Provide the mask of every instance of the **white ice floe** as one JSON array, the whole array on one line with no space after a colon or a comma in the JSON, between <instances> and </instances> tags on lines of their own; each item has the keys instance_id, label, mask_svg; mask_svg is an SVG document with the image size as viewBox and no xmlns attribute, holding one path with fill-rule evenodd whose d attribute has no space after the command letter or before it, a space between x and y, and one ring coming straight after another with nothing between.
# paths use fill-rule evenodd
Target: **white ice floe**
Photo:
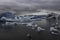
<instances>
[{"instance_id":1,"label":"white ice floe","mask_svg":"<svg viewBox=\"0 0 60 40\"><path fill-rule=\"evenodd\" d=\"M59 31L53 27L50 27L50 31L54 31L52 30L57 31Z\"/></svg>"},{"instance_id":2,"label":"white ice floe","mask_svg":"<svg viewBox=\"0 0 60 40\"><path fill-rule=\"evenodd\" d=\"M26 26L33 26L32 23L28 23Z\"/></svg>"},{"instance_id":3,"label":"white ice floe","mask_svg":"<svg viewBox=\"0 0 60 40\"><path fill-rule=\"evenodd\" d=\"M37 31L39 32L44 30L46 29L40 28L42 27L37 27Z\"/></svg>"},{"instance_id":4,"label":"white ice floe","mask_svg":"<svg viewBox=\"0 0 60 40\"><path fill-rule=\"evenodd\" d=\"M59 32L59 30L53 27L50 27L50 30L51 34L58 34Z\"/></svg>"}]
</instances>

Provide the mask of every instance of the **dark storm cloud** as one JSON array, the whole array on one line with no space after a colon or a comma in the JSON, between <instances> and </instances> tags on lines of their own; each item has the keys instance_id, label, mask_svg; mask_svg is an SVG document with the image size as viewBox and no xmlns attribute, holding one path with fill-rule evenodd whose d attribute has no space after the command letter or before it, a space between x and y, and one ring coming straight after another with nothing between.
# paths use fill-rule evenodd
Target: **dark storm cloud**
<instances>
[{"instance_id":1,"label":"dark storm cloud","mask_svg":"<svg viewBox=\"0 0 60 40\"><path fill-rule=\"evenodd\" d=\"M9 9L9 11L12 10L16 12L18 14L22 13L23 11L23 13L26 12L36 12L37 10L42 8L43 9L51 9L56 10L60 9L60 0L1 0L0 3L0 5L4 5L4 7L2 7L3 10ZM1 9L2 8L0 8L0 9Z\"/></svg>"},{"instance_id":2,"label":"dark storm cloud","mask_svg":"<svg viewBox=\"0 0 60 40\"><path fill-rule=\"evenodd\" d=\"M37 5L40 4L39 6L46 6L44 5L53 6L60 5L60 0L16 0L16 2L28 4L32 5L32 4L36 5L35 4Z\"/></svg>"}]
</instances>

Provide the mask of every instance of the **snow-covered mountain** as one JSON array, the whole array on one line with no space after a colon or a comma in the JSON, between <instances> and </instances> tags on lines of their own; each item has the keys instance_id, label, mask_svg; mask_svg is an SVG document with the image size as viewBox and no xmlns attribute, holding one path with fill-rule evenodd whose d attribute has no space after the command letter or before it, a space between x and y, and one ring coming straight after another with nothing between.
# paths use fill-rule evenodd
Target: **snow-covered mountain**
<instances>
[{"instance_id":1,"label":"snow-covered mountain","mask_svg":"<svg viewBox=\"0 0 60 40\"><path fill-rule=\"evenodd\" d=\"M0 18L3 17L14 19L15 15L10 12L5 12L1 14L0 13Z\"/></svg>"},{"instance_id":2,"label":"snow-covered mountain","mask_svg":"<svg viewBox=\"0 0 60 40\"><path fill-rule=\"evenodd\" d=\"M10 12L6 12L1 14L0 15L0 19L3 20L13 21L26 22L36 21L42 19L42 18L46 18L46 15L30 15L18 16L15 15Z\"/></svg>"}]
</instances>

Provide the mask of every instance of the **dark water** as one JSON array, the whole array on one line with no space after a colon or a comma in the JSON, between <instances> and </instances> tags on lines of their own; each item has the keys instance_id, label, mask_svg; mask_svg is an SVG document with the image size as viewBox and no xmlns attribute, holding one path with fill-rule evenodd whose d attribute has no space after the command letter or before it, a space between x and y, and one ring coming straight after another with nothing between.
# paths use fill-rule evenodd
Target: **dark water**
<instances>
[{"instance_id":1,"label":"dark water","mask_svg":"<svg viewBox=\"0 0 60 40\"><path fill-rule=\"evenodd\" d=\"M27 27L24 25L14 25L2 26L0 24L0 40L29 40L27 36L25 36L29 33L31 36L32 40L60 40L60 34L56 35L54 35L50 34L49 28L51 28L47 25L42 28L46 29L46 30L39 33L37 31L30 29L32 28Z\"/></svg>"}]
</instances>

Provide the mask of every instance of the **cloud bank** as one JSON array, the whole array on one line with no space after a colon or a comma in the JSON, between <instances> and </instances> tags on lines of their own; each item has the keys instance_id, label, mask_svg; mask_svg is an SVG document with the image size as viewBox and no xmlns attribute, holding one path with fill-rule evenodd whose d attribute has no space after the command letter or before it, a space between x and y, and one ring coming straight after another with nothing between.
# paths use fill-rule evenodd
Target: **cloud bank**
<instances>
[{"instance_id":1,"label":"cloud bank","mask_svg":"<svg viewBox=\"0 0 60 40\"><path fill-rule=\"evenodd\" d=\"M24 14L26 12L39 12L36 10L43 9L49 9L56 10L60 10L60 0L0 0L0 11L3 11L1 12L6 11L12 11L16 13L17 14Z\"/></svg>"}]
</instances>

